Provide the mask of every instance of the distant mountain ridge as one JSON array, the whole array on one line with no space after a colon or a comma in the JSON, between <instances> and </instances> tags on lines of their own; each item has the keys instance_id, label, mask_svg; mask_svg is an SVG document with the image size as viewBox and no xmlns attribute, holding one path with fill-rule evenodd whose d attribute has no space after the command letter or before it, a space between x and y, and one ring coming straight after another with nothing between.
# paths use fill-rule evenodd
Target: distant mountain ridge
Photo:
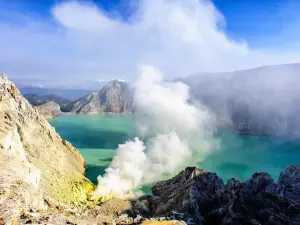
<instances>
[{"instance_id":1,"label":"distant mountain ridge","mask_svg":"<svg viewBox=\"0 0 300 225\"><path fill-rule=\"evenodd\" d=\"M76 89L71 89L53 88L49 88L31 87L23 87L19 88L22 95L34 94L35 95L42 96L53 95L72 101L76 100L92 92L94 90Z\"/></svg>"},{"instance_id":2,"label":"distant mountain ridge","mask_svg":"<svg viewBox=\"0 0 300 225\"><path fill-rule=\"evenodd\" d=\"M93 92L77 100L73 101L54 95L48 95L26 94L23 96L34 106L36 106L40 113L47 117L64 115L65 113L72 114L84 114L107 113L133 113L133 92L130 86L126 82L118 80L111 80L98 92Z\"/></svg>"},{"instance_id":3,"label":"distant mountain ridge","mask_svg":"<svg viewBox=\"0 0 300 225\"><path fill-rule=\"evenodd\" d=\"M40 106L45 104L49 102L54 102L58 104L60 106L61 110L65 112L70 111L70 104L72 104L72 101L68 99L59 96L53 95L46 95L28 94L24 94L24 97L28 100L31 105L36 106Z\"/></svg>"}]
</instances>

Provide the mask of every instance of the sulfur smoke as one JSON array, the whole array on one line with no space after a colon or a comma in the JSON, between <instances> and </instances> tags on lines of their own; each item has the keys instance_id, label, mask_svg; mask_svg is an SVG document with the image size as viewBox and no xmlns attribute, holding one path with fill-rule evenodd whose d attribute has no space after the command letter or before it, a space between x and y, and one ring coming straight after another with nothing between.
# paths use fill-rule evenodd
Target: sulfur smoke
<instances>
[{"instance_id":1,"label":"sulfur smoke","mask_svg":"<svg viewBox=\"0 0 300 225\"><path fill-rule=\"evenodd\" d=\"M163 80L163 76L161 72L150 66L141 66L140 71L139 78L135 86L136 122L139 137L119 145L117 152L109 168L106 169L106 175L98 177L98 186L95 192L95 197L112 195L126 198L142 185L148 184L173 175L184 167L192 165L204 158L206 154L216 148L216 142L213 137L214 119L211 113L205 108L199 104L189 102L189 90L188 86L180 82L167 82Z\"/></svg>"}]
</instances>

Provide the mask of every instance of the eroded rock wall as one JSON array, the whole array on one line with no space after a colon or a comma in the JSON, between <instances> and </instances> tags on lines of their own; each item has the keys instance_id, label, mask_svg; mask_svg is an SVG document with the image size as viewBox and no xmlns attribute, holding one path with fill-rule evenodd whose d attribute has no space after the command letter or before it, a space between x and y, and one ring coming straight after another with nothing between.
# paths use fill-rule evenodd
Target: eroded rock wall
<instances>
[{"instance_id":1,"label":"eroded rock wall","mask_svg":"<svg viewBox=\"0 0 300 225\"><path fill-rule=\"evenodd\" d=\"M42 208L50 205L54 206L67 207L82 204L87 200L87 193L91 190L92 184L84 176L86 168L85 161L78 151L71 144L64 140L56 133L54 129L23 97L13 83L8 80L5 74L0 75L0 157L1 161L0 168L0 186L1 190L0 199L0 215L6 218L18 215L19 211L35 204Z\"/></svg>"}]
</instances>

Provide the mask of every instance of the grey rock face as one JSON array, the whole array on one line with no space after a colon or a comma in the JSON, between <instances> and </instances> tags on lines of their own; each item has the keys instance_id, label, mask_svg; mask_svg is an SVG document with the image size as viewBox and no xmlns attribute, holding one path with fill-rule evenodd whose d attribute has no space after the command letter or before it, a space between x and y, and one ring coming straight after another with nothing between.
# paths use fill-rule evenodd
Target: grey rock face
<instances>
[{"instance_id":1,"label":"grey rock face","mask_svg":"<svg viewBox=\"0 0 300 225\"><path fill-rule=\"evenodd\" d=\"M229 180L225 185L216 174L195 168L187 168L172 179L155 184L152 189L154 196L147 196L153 215L158 216L177 216L182 214L185 221L192 221L196 224L235 224L264 224L268 225L293 224L300 224L300 185L299 178L300 174L299 165L293 165L288 167L282 172L278 182L274 182L270 175L266 173L256 173L244 183L234 179Z\"/></svg>"},{"instance_id":2,"label":"grey rock face","mask_svg":"<svg viewBox=\"0 0 300 225\"><path fill-rule=\"evenodd\" d=\"M99 92L95 92L79 100L74 103L71 111L78 113L84 114L91 113L100 113L105 112L105 113L109 112L116 113L133 113L133 100L132 91L127 83L117 80L113 80L106 84Z\"/></svg>"},{"instance_id":3,"label":"grey rock face","mask_svg":"<svg viewBox=\"0 0 300 225\"><path fill-rule=\"evenodd\" d=\"M36 107L39 113L47 118L57 117L62 115L64 114L61 110L60 105L53 101L50 101L42 105Z\"/></svg>"},{"instance_id":4,"label":"grey rock face","mask_svg":"<svg viewBox=\"0 0 300 225\"><path fill-rule=\"evenodd\" d=\"M278 182L284 185L291 185L295 184L300 183L300 165L293 165L288 167L282 172L281 173Z\"/></svg>"},{"instance_id":5,"label":"grey rock face","mask_svg":"<svg viewBox=\"0 0 300 225\"><path fill-rule=\"evenodd\" d=\"M159 196L159 198L153 198L151 206L154 211L154 216L162 216L166 211L171 212L175 210L179 212L188 212L189 216L193 218L197 224L204 221L203 216L198 212L204 210L203 205L197 202L209 202L214 195L219 192L223 190L224 186L223 182L216 174L208 172L204 170L195 168L193 167L189 167L170 180L166 181L158 182L154 187L153 185L152 191L154 196Z\"/></svg>"}]
</instances>

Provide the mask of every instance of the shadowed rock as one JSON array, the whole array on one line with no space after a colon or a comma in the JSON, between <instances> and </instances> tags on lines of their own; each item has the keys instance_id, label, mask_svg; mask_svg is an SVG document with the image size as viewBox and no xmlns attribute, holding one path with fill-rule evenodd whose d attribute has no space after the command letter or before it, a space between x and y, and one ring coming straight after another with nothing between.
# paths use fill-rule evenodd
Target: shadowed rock
<instances>
[{"instance_id":1,"label":"shadowed rock","mask_svg":"<svg viewBox=\"0 0 300 225\"><path fill-rule=\"evenodd\" d=\"M189 167L171 179L157 183L152 187L153 195L147 197L150 204L151 213L155 216L171 216L175 217L182 214L182 217L191 224L237 224L266 224L270 225L289 224L300 224L300 185L299 178L300 174L299 165L293 165L288 167L282 172L278 182L274 182L270 175L266 173L255 173L249 180L242 182L231 178L225 185L217 175L194 167Z\"/></svg>"},{"instance_id":2,"label":"shadowed rock","mask_svg":"<svg viewBox=\"0 0 300 225\"><path fill-rule=\"evenodd\" d=\"M300 165L293 165L288 167L282 172L281 173L278 182L285 185L290 185L300 183Z\"/></svg>"}]
</instances>

